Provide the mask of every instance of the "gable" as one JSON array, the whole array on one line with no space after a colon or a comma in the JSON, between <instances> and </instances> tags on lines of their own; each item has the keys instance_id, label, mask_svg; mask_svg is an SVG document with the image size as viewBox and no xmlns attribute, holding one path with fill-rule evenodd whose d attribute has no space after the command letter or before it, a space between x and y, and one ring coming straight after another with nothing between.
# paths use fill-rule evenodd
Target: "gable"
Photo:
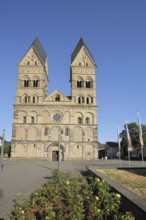
<instances>
[{"instance_id":1,"label":"gable","mask_svg":"<svg viewBox=\"0 0 146 220\"><path fill-rule=\"evenodd\" d=\"M22 59L19 64L20 65L28 66L27 65L33 66L38 65L42 65L41 61L34 49L31 47Z\"/></svg>"},{"instance_id":2,"label":"gable","mask_svg":"<svg viewBox=\"0 0 146 220\"><path fill-rule=\"evenodd\" d=\"M44 100L44 102L58 102L56 103L63 102L70 102L71 100L61 92L59 90L55 90L54 92L47 96Z\"/></svg>"},{"instance_id":3,"label":"gable","mask_svg":"<svg viewBox=\"0 0 146 220\"><path fill-rule=\"evenodd\" d=\"M83 39L84 38L80 38L80 39L71 56L71 64L73 64L74 59L75 59L82 48L84 48L86 52L87 55L88 53L88 58L89 56L92 61L94 65L96 65L93 57L91 53Z\"/></svg>"},{"instance_id":4,"label":"gable","mask_svg":"<svg viewBox=\"0 0 146 220\"><path fill-rule=\"evenodd\" d=\"M29 59L26 64L28 64L28 61L29 63L30 61L31 65L34 65L35 62L33 62L34 58L34 54L35 54L40 62L39 64L41 64L45 65L47 60L47 55L39 39L37 37L33 42L32 44L24 56L20 62L20 66L22 61L23 60L25 59L26 61L26 56L28 60ZM28 55L29 53L29 57Z\"/></svg>"},{"instance_id":5,"label":"gable","mask_svg":"<svg viewBox=\"0 0 146 220\"><path fill-rule=\"evenodd\" d=\"M83 46L79 51L75 58L74 59L71 65L74 66L95 66L95 64L85 47Z\"/></svg>"}]
</instances>

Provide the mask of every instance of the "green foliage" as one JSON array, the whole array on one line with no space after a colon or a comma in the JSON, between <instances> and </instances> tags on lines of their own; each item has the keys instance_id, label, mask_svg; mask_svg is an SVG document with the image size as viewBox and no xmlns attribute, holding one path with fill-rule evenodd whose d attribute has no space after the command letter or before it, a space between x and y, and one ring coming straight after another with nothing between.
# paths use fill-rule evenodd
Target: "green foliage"
<instances>
[{"instance_id":1,"label":"green foliage","mask_svg":"<svg viewBox=\"0 0 146 220\"><path fill-rule=\"evenodd\" d=\"M6 145L5 145L3 149L3 153L5 154L5 153L9 154L11 151L11 147ZM0 155L1 153L1 146L0 148Z\"/></svg>"},{"instance_id":2,"label":"green foliage","mask_svg":"<svg viewBox=\"0 0 146 220\"><path fill-rule=\"evenodd\" d=\"M9 154L11 150L10 146L6 146L5 144L4 149L4 155L5 153Z\"/></svg>"},{"instance_id":3,"label":"green foliage","mask_svg":"<svg viewBox=\"0 0 146 220\"><path fill-rule=\"evenodd\" d=\"M133 148L134 147L140 147L139 134L139 129L138 125L134 122L128 124L129 133L131 138ZM122 147L127 147L128 143L127 142L126 127L124 124L124 131L123 129L121 133L120 134L121 139L122 137L121 146ZM142 129L144 144L146 144L146 125L143 125L142 123Z\"/></svg>"},{"instance_id":4,"label":"green foliage","mask_svg":"<svg viewBox=\"0 0 146 220\"><path fill-rule=\"evenodd\" d=\"M126 220L135 220L129 212L124 214L119 212L120 208L120 202L121 198L120 194L116 194L112 192L108 184L104 181L97 178L95 180L92 178L84 178L80 176L73 176L69 173L63 173L56 170L53 173L53 177L49 179L47 183L32 194L30 200L23 200L20 195L17 201L15 209L12 213L11 219L20 220L46 220L44 219L53 220L101 220L105 219Z\"/></svg>"}]
</instances>

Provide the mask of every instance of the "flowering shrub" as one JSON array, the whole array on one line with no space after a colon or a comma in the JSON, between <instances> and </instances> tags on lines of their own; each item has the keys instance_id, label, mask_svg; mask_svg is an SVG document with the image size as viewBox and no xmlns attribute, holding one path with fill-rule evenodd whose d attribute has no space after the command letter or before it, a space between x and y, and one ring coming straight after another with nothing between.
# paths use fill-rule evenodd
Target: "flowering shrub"
<instances>
[{"instance_id":1,"label":"flowering shrub","mask_svg":"<svg viewBox=\"0 0 146 220\"><path fill-rule=\"evenodd\" d=\"M49 181L32 194L30 200L23 200L20 195L16 202L16 206L14 211L12 212L11 219L20 220L69 220L110 220L108 219L117 220L134 220L134 217L129 213L120 213L120 202L121 198L120 194L116 194L112 192L109 185L103 180L97 178L93 179L89 177L85 178L81 176L74 176L69 173L63 173L59 171L55 170L53 173L53 177L49 179Z\"/></svg>"}]
</instances>

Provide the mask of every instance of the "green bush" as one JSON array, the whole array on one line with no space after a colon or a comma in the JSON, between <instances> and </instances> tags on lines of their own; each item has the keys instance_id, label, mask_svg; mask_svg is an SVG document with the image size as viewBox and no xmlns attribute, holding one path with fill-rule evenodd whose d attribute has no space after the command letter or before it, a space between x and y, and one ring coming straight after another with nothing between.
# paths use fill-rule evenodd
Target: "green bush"
<instances>
[{"instance_id":1,"label":"green bush","mask_svg":"<svg viewBox=\"0 0 146 220\"><path fill-rule=\"evenodd\" d=\"M14 211L12 212L11 219L20 220L48 220L106 220L110 219L115 220L134 220L134 217L129 213L120 213L120 202L121 198L120 194L116 194L112 192L108 184L104 181L97 178L95 180L91 178L85 178L81 176L74 176L69 173L63 173L56 170L53 173L53 177L49 179L47 183L34 192L29 200L23 200L20 195L16 202L16 206Z\"/></svg>"}]
</instances>

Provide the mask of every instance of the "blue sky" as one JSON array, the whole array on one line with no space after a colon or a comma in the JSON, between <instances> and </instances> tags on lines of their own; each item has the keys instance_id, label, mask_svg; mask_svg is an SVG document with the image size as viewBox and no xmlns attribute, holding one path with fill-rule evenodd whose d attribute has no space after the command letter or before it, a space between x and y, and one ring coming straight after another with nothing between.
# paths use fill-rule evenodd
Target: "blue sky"
<instances>
[{"instance_id":1,"label":"blue sky","mask_svg":"<svg viewBox=\"0 0 146 220\"><path fill-rule=\"evenodd\" d=\"M11 140L13 113L13 105L15 101L18 71L17 66L19 62L35 38L38 32L39 38L48 55L49 63L49 77L50 81L48 87L49 94L56 89L60 89L65 95L70 95L71 92L69 80L70 72L70 61L71 55L82 34L83 38L91 52L97 64L97 93L98 115L98 132L99 140L102 144L107 141L116 141L116 127L118 123L121 131L125 122L125 117L127 117L128 122L132 122L136 121L136 110L139 110L142 123L146 125L146 29L146 0L49 0L12 0L0 0L0 74L1 78L0 95L0 135L3 129L6 129L6 139Z\"/></svg>"}]
</instances>

